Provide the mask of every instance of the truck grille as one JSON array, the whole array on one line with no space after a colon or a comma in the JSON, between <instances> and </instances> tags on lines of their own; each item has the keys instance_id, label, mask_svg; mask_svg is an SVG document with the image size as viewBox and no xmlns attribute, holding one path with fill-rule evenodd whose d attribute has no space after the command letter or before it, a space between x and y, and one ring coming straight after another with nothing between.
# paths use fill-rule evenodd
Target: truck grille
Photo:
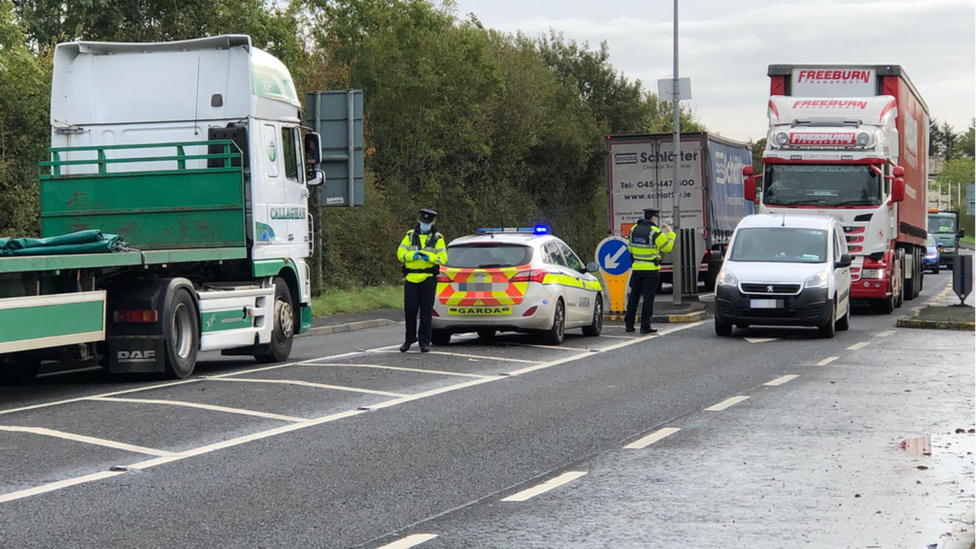
<instances>
[{"instance_id":1,"label":"truck grille","mask_svg":"<svg viewBox=\"0 0 976 549\"><path fill-rule=\"evenodd\" d=\"M744 283L741 285L743 293L758 294L797 294L800 290L800 284L773 284L751 283Z\"/></svg>"}]
</instances>

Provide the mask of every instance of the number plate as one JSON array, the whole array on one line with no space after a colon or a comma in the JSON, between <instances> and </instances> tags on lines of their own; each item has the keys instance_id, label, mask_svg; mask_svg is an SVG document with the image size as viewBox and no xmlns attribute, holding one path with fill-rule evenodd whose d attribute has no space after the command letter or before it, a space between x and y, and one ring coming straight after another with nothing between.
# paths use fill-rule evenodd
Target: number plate
<instances>
[{"instance_id":1,"label":"number plate","mask_svg":"<svg viewBox=\"0 0 976 549\"><path fill-rule=\"evenodd\" d=\"M512 308L507 306L481 306L461 307L453 306L448 308L448 314L451 316L504 316L512 314Z\"/></svg>"},{"instance_id":2,"label":"number plate","mask_svg":"<svg viewBox=\"0 0 976 549\"><path fill-rule=\"evenodd\" d=\"M752 299L750 302L750 307L753 309L774 309L778 307L778 300Z\"/></svg>"}]
</instances>

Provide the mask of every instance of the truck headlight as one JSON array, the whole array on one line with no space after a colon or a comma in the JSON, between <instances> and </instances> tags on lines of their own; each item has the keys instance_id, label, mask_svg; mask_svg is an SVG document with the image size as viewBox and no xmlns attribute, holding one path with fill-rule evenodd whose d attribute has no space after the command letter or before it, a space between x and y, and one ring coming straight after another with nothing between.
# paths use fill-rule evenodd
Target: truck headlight
<instances>
[{"instance_id":1,"label":"truck headlight","mask_svg":"<svg viewBox=\"0 0 976 549\"><path fill-rule=\"evenodd\" d=\"M861 278L864 279L880 280L885 278L885 273L884 269L863 269L861 272Z\"/></svg>"},{"instance_id":2,"label":"truck headlight","mask_svg":"<svg viewBox=\"0 0 976 549\"><path fill-rule=\"evenodd\" d=\"M829 283L829 278L827 274L823 272L810 276L804 283L804 288L824 288L828 287Z\"/></svg>"},{"instance_id":3,"label":"truck headlight","mask_svg":"<svg viewBox=\"0 0 976 549\"><path fill-rule=\"evenodd\" d=\"M775 138L777 144L781 146L785 146L789 140L787 133L783 132L779 132Z\"/></svg>"},{"instance_id":4,"label":"truck headlight","mask_svg":"<svg viewBox=\"0 0 976 549\"><path fill-rule=\"evenodd\" d=\"M861 146L865 146L869 143L870 139L870 135L866 132L862 132L857 135L856 140L857 144Z\"/></svg>"},{"instance_id":5,"label":"truck headlight","mask_svg":"<svg viewBox=\"0 0 976 549\"><path fill-rule=\"evenodd\" d=\"M737 287L738 281L734 274L727 270L723 269L719 274L716 281L718 285L723 286Z\"/></svg>"}]
</instances>

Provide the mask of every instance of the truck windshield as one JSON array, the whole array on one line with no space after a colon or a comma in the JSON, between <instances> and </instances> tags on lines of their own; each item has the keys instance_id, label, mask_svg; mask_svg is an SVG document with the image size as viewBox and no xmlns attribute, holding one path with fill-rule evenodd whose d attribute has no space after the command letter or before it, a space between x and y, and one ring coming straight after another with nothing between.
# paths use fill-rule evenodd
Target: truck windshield
<instances>
[{"instance_id":1,"label":"truck windshield","mask_svg":"<svg viewBox=\"0 0 976 549\"><path fill-rule=\"evenodd\" d=\"M929 216L928 221L928 233L956 233L955 222L955 217L947 215L945 216L940 215L936 216Z\"/></svg>"},{"instance_id":2,"label":"truck windshield","mask_svg":"<svg viewBox=\"0 0 976 549\"><path fill-rule=\"evenodd\" d=\"M807 205L828 207L841 206L880 206L882 202L881 178L867 165L789 165L773 164L767 166L763 202L768 205L788 206L793 205Z\"/></svg>"},{"instance_id":3,"label":"truck windshield","mask_svg":"<svg viewBox=\"0 0 976 549\"><path fill-rule=\"evenodd\" d=\"M734 261L749 262L820 263L825 262L827 254L827 233L823 230L775 227L777 228L757 228L741 229L736 232L730 260Z\"/></svg>"}]
</instances>

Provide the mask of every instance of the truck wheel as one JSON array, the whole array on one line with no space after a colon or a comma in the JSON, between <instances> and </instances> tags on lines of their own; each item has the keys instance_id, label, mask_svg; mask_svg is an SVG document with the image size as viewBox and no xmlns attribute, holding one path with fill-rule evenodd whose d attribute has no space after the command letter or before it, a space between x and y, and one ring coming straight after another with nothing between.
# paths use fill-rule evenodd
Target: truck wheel
<instances>
[{"instance_id":1,"label":"truck wheel","mask_svg":"<svg viewBox=\"0 0 976 549\"><path fill-rule=\"evenodd\" d=\"M836 323L835 319L836 313L836 303L831 300L828 318L827 322L823 325L818 327L819 335L822 338L833 338L836 330Z\"/></svg>"},{"instance_id":2,"label":"truck wheel","mask_svg":"<svg viewBox=\"0 0 976 549\"><path fill-rule=\"evenodd\" d=\"M257 361L263 363L281 362L287 360L290 355L294 340L295 326L295 311L290 290L284 279L275 277L274 282L275 291L274 298L273 319L274 325L269 350L264 353L254 355Z\"/></svg>"},{"instance_id":3,"label":"truck wheel","mask_svg":"<svg viewBox=\"0 0 976 549\"><path fill-rule=\"evenodd\" d=\"M556 304L553 323L552 327L547 331L543 337L544 343L551 345L559 345L563 342L565 333L565 307L563 302L560 298Z\"/></svg>"},{"instance_id":4,"label":"truck wheel","mask_svg":"<svg viewBox=\"0 0 976 549\"><path fill-rule=\"evenodd\" d=\"M178 289L167 296L170 301L163 310L168 312L169 317L164 320L165 360L165 371L168 377L182 379L191 375L195 367L199 345L199 318L193 298L186 289Z\"/></svg>"},{"instance_id":5,"label":"truck wheel","mask_svg":"<svg viewBox=\"0 0 976 549\"><path fill-rule=\"evenodd\" d=\"M0 356L0 385L17 385L27 383L33 380L39 372L41 361L39 355L29 352L21 352L19 353L13 353Z\"/></svg>"},{"instance_id":6,"label":"truck wheel","mask_svg":"<svg viewBox=\"0 0 976 549\"><path fill-rule=\"evenodd\" d=\"M431 338L431 342L436 346L445 346L449 345L452 337L451 333L445 330L438 330L434 329L436 330L432 330Z\"/></svg>"},{"instance_id":7,"label":"truck wheel","mask_svg":"<svg viewBox=\"0 0 976 549\"><path fill-rule=\"evenodd\" d=\"M582 327L583 336L593 337L597 337L601 335L603 322L603 299L601 294L597 294L594 306L594 313L591 325Z\"/></svg>"},{"instance_id":8,"label":"truck wheel","mask_svg":"<svg viewBox=\"0 0 976 549\"><path fill-rule=\"evenodd\" d=\"M731 322L722 321L716 315L714 323L716 335L726 337L732 335L733 325Z\"/></svg>"},{"instance_id":9,"label":"truck wheel","mask_svg":"<svg viewBox=\"0 0 976 549\"><path fill-rule=\"evenodd\" d=\"M894 309L895 297L892 295L887 298L879 300L873 300L870 302L872 311L878 314L891 314Z\"/></svg>"}]
</instances>

